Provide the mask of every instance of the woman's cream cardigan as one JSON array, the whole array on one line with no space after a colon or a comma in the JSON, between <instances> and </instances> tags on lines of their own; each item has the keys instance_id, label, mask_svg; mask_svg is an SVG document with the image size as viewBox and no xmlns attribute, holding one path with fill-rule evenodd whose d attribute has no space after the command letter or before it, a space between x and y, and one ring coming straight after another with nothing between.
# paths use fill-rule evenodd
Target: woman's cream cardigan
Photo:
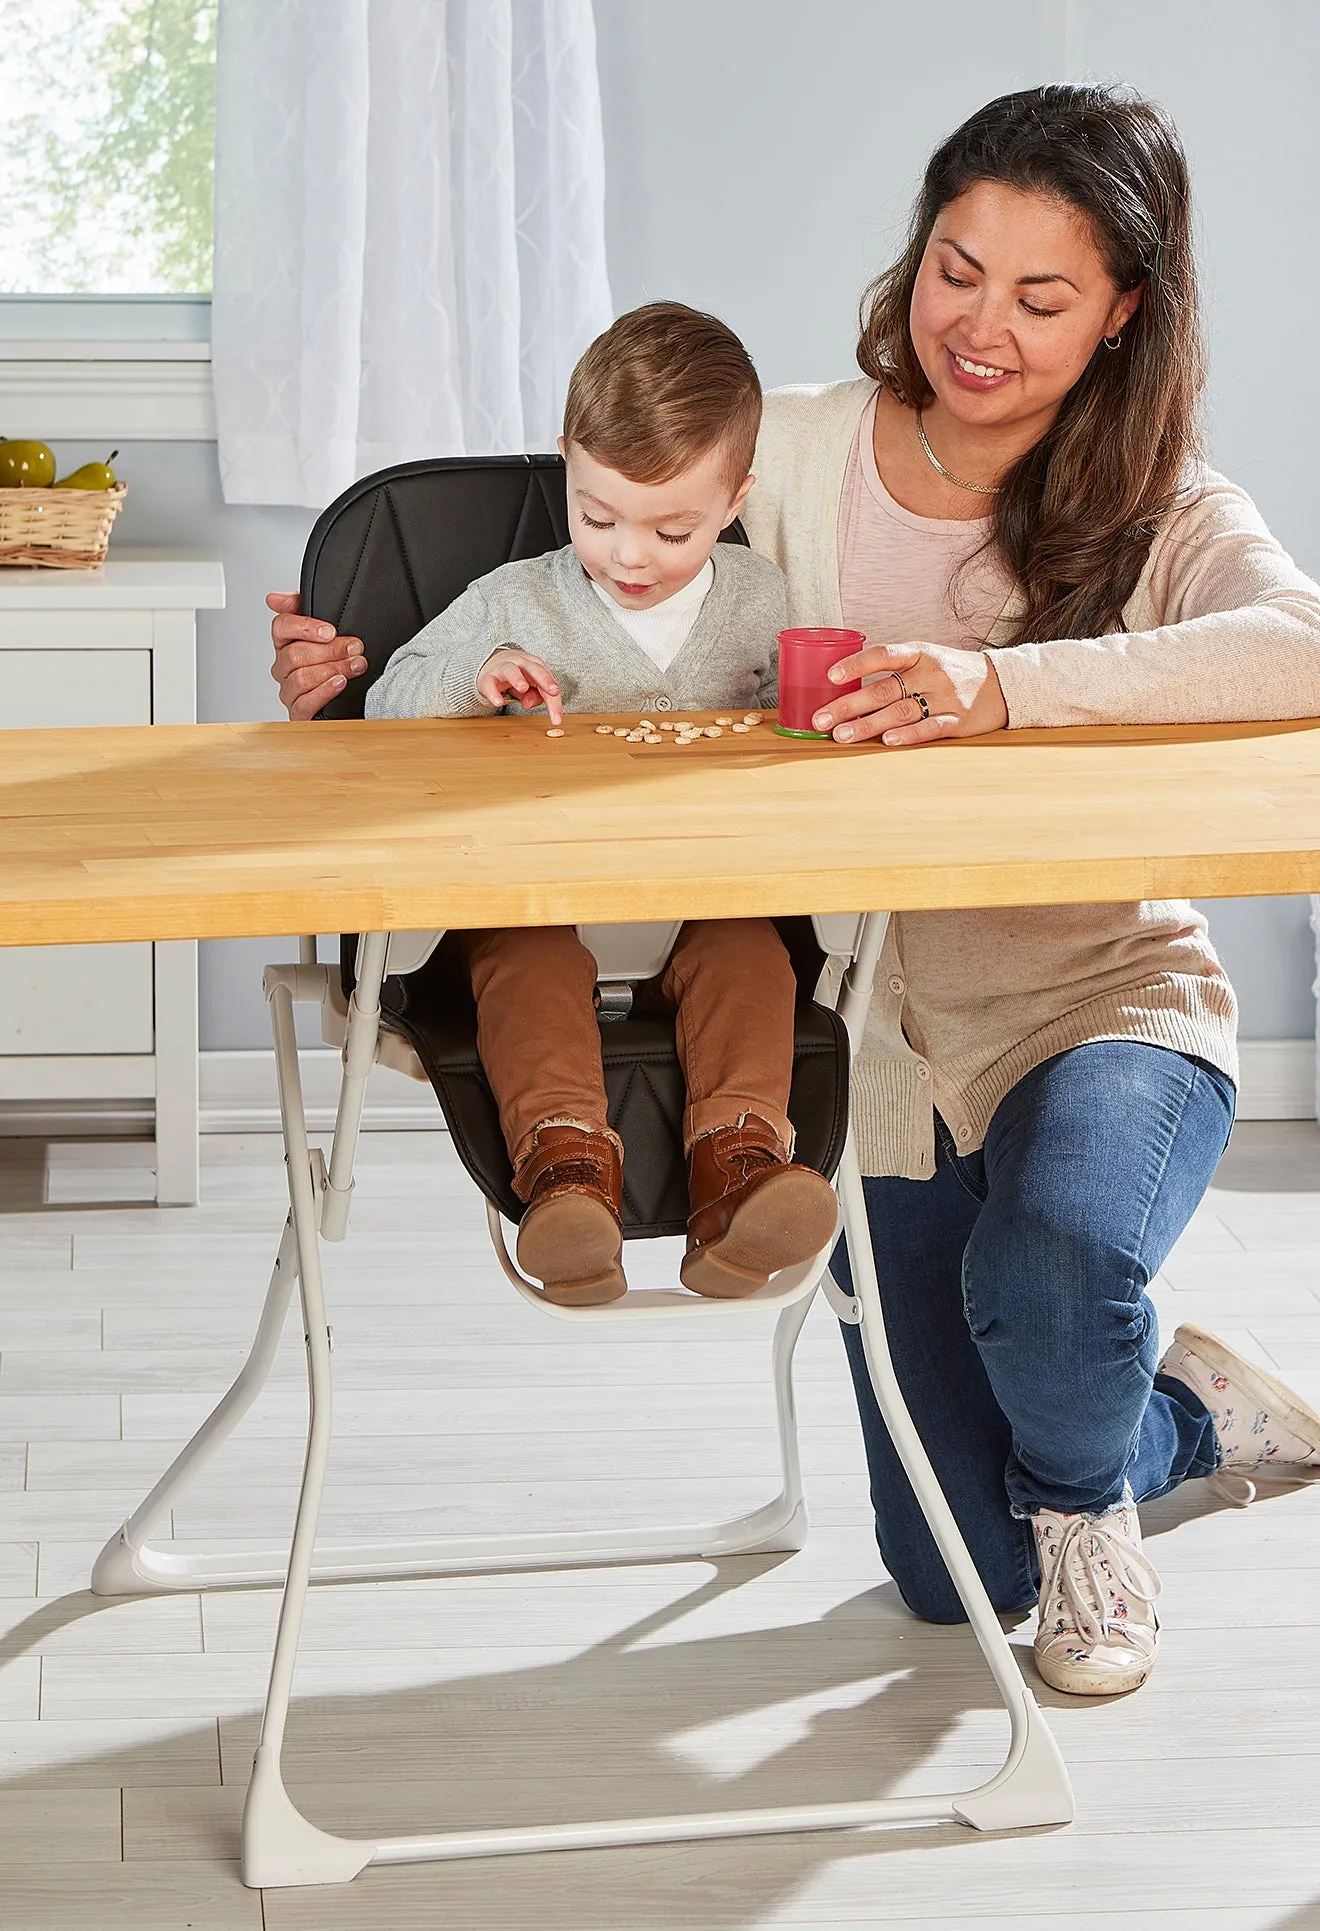
<instances>
[{"instance_id":1,"label":"woman's cream cardigan","mask_svg":"<svg viewBox=\"0 0 1320 1931\"><path fill-rule=\"evenodd\" d=\"M1236 1079L1235 1001L1198 914L1183 902L907 913L892 920L865 1043L854 1074L853 1106L864 1172L926 1178L934 1169L934 1112L937 1108L961 1153L979 1148L998 1102L1030 1069L1065 1049L1095 1040L1134 1039L1208 1060ZM1160 528L1124 615L1125 631L1097 639L1009 645L1017 602L1012 598L989 635L1012 728L1110 723L1185 723L1320 716L1320 592L1272 538L1248 496L1209 471ZM756 483L741 514L753 546L776 560L787 577L790 624L841 625L837 553L838 509L848 454L874 383L861 380L768 394L755 461Z\"/></svg>"}]
</instances>

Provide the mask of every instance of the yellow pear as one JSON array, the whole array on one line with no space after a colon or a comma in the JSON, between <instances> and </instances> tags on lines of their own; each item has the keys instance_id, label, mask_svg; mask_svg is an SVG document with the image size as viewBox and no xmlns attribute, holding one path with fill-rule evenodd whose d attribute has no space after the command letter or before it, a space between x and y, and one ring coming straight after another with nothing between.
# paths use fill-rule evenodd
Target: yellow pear
<instances>
[{"instance_id":1,"label":"yellow pear","mask_svg":"<svg viewBox=\"0 0 1320 1931\"><path fill-rule=\"evenodd\" d=\"M0 487L46 487L53 484L56 470L55 458L49 447L41 442L34 440L0 438Z\"/></svg>"},{"instance_id":2,"label":"yellow pear","mask_svg":"<svg viewBox=\"0 0 1320 1931\"><path fill-rule=\"evenodd\" d=\"M113 450L105 462L88 462L54 483L55 488L72 488L91 491L104 491L115 487L116 479L111 464L118 454L118 450Z\"/></svg>"}]
</instances>

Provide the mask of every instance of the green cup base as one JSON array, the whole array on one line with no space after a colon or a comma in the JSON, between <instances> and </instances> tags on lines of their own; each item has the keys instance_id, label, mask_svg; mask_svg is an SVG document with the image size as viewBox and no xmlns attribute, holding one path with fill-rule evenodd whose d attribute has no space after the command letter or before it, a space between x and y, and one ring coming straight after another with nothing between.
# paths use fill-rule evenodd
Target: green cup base
<instances>
[{"instance_id":1,"label":"green cup base","mask_svg":"<svg viewBox=\"0 0 1320 1931\"><path fill-rule=\"evenodd\" d=\"M777 723L772 727L776 734L792 738L825 741L832 735L828 732L821 732L806 730L795 730Z\"/></svg>"}]
</instances>

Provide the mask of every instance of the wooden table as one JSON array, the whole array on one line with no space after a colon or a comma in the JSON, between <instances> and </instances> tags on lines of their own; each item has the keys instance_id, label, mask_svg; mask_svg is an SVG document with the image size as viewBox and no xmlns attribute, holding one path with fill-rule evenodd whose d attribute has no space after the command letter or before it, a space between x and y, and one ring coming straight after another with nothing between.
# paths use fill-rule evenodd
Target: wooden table
<instances>
[{"instance_id":1,"label":"wooden table","mask_svg":"<svg viewBox=\"0 0 1320 1931\"><path fill-rule=\"evenodd\" d=\"M1065 1769L1017 1666L908 1415L888 1353L856 1150L848 1145L837 1176L855 1295L839 1312L857 1322L876 1397L1011 1719L1005 1765L978 1790L781 1809L359 1840L323 1832L298 1812L283 1787L280 1756L306 1590L312 1576L435 1573L434 1551L392 1547L386 1567L365 1568L359 1549L314 1569L316 1527L330 1440L330 1343L318 1256L322 1238L343 1237L362 1088L373 1057L387 932L430 928L941 908L1302 892L1320 886L1320 723L1017 733L903 753L775 738L769 724L688 746L628 744L578 717L555 739L536 720L230 726L0 733L0 943L32 945L358 930L366 934L345 1055L344 1095L329 1172L306 1138L293 1019L294 997L320 998L327 969L307 962L268 972L292 1206L252 1354L233 1387L98 1560L92 1586L102 1591L283 1580L286 1588L243 1834L244 1881L265 1885L346 1881L369 1864L955 1818L986 1830L1066 1822L1073 1806ZM230 1556L148 1554L146 1540L192 1472L245 1411L269 1370L295 1278L300 1285L311 1394L308 1450L292 1549ZM527 1565L529 1545L550 1561L621 1557L626 1532L602 1531L569 1553L560 1534L449 1543L448 1571ZM841 1006L852 1037L860 1036L882 921L868 920ZM780 1314L780 1417L792 1410L787 1368L805 1300ZM744 1517L724 1549L781 1547ZM565 1318L611 1318L607 1309L557 1310ZM642 1554L680 1546L672 1528Z\"/></svg>"},{"instance_id":2,"label":"wooden table","mask_svg":"<svg viewBox=\"0 0 1320 1931\"><path fill-rule=\"evenodd\" d=\"M536 720L224 725L0 733L0 944L38 944L665 918L1299 893L1320 888L1320 723L1014 732L902 753L777 738L768 721L749 734L657 748L594 735L594 719L574 717L556 740Z\"/></svg>"}]
</instances>

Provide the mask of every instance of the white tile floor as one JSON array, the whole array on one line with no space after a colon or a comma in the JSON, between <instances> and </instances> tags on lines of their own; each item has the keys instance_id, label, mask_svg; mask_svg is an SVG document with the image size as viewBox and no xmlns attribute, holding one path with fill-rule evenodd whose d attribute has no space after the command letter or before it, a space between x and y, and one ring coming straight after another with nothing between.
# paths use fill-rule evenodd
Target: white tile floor
<instances>
[{"instance_id":1,"label":"white tile floor","mask_svg":"<svg viewBox=\"0 0 1320 1931\"><path fill-rule=\"evenodd\" d=\"M276 1140L215 1137L205 1146L205 1206L161 1212L146 1205L148 1148L0 1142L0 1915L5 1931L399 1931L442 1925L475 1931L755 1931L755 1927L977 1927L979 1931L1320 1931L1320 1489L1272 1494L1243 1514L1194 1485L1145 1512L1151 1552L1165 1577L1166 1642L1157 1677L1136 1697L1092 1705L1038 1691L1073 1772L1080 1817L1070 1830L991 1839L957 1829L791 1838L370 1872L348 1889L247 1893L236 1879L236 1830L277 1604L268 1591L102 1603L84 1589L92 1556L228 1382L248 1340L282 1215L283 1168ZM291 1787L318 1821L360 1832L870 1795L974 1780L998 1753L1004 1726L968 1636L913 1624L880 1570L869 1531L860 1447L836 1330L814 1309L798 1358L812 1536L800 1556L550 1576L325 1588L312 1593L286 1759ZM327 1255L339 1394L326 1529L346 1533L623 1521L663 1509L735 1510L767 1494L774 1453L762 1339L580 1339L518 1303L487 1256L481 1210L440 1135L366 1138L351 1240ZM1158 1283L1161 1311L1228 1332L1313 1399L1320 1395L1320 1132L1306 1125L1240 1127L1216 1186ZM301 1349L290 1337L270 1391L175 1519L183 1538L287 1531L302 1444Z\"/></svg>"}]
</instances>

